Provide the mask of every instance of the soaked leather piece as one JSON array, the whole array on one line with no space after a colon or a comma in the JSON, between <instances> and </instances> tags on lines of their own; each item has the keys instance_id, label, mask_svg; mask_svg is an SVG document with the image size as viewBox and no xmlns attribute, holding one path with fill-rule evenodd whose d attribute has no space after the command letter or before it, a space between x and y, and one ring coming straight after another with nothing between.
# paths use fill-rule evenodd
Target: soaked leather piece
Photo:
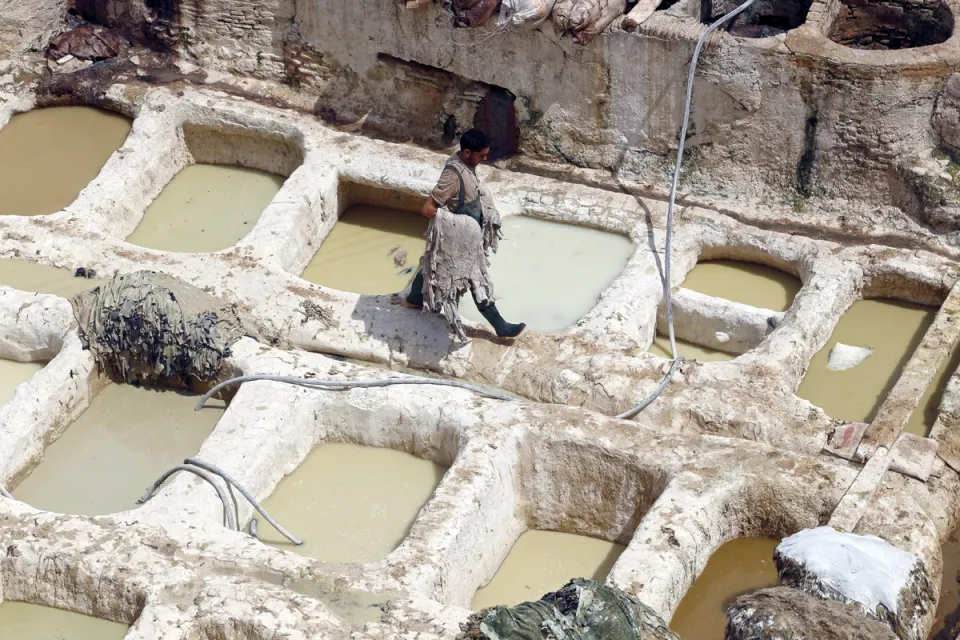
<instances>
[{"instance_id":1,"label":"soaked leather piece","mask_svg":"<svg viewBox=\"0 0 960 640\"><path fill-rule=\"evenodd\" d=\"M475 614L463 626L459 640L636 640L682 640L678 635L669 630L665 622L649 608L635 598L614 587L577 577L558 591L544 596L540 601L523 603L513 607L497 606Z\"/></svg>"}]
</instances>

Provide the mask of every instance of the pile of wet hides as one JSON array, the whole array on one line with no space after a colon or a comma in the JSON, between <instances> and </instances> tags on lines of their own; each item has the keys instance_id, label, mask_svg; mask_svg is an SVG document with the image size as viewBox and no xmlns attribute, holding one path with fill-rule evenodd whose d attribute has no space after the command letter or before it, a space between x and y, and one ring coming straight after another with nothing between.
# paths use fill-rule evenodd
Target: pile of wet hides
<instances>
[{"instance_id":1,"label":"pile of wet hides","mask_svg":"<svg viewBox=\"0 0 960 640\"><path fill-rule=\"evenodd\" d=\"M728 621L724 640L861 640L867 638L871 640L899 640L885 623L865 617L855 605L832 600L823 600L802 591L787 587L774 587L739 596L728 610Z\"/></svg>"},{"instance_id":2,"label":"pile of wet hides","mask_svg":"<svg viewBox=\"0 0 960 640\"><path fill-rule=\"evenodd\" d=\"M879 537L838 532L830 527L819 527L799 532L783 540L775 551L774 558L781 584L801 590L818 598L852 604L867 616L887 623L902 640L924 640L927 634L925 619L935 609L936 590L922 561L915 555L897 548Z\"/></svg>"},{"instance_id":3,"label":"pile of wet hides","mask_svg":"<svg viewBox=\"0 0 960 640\"><path fill-rule=\"evenodd\" d=\"M61 60L64 56L71 55L78 59L96 61L115 57L120 53L122 42L120 37L114 32L103 27L87 24L61 34L51 41L48 50L48 56L54 60Z\"/></svg>"},{"instance_id":4,"label":"pile of wet hides","mask_svg":"<svg viewBox=\"0 0 960 640\"><path fill-rule=\"evenodd\" d=\"M558 37L571 36L576 44L585 45L590 43L617 18L624 14L626 7L626 0L557 0L553 10L553 20L556 33Z\"/></svg>"},{"instance_id":5,"label":"pile of wet hides","mask_svg":"<svg viewBox=\"0 0 960 640\"><path fill-rule=\"evenodd\" d=\"M478 303L490 302L494 296L493 284L489 276L487 254L484 248L484 232L472 217L464 215L455 215L441 208L428 226L426 247L421 262L424 279L424 312L437 313L443 317L450 332L461 341L467 341L459 310L459 302L464 293L470 291Z\"/></svg>"},{"instance_id":6,"label":"pile of wet hides","mask_svg":"<svg viewBox=\"0 0 960 640\"><path fill-rule=\"evenodd\" d=\"M498 22L499 26L508 26L529 28L540 24L549 17L557 0L502 0Z\"/></svg>"},{"instance_id":7,"label":"pile of wet hides","mask_svg":"<svg viewBox=\"0 0 960 640\"><path fill-rule=\"evenodd\" d=\"M243 336L241 321L235 308L198 288L168 276L148 271L115 276L110 282L74 297L72 301L82 343L92 354L100 369L115 380L143 384L167 384L184 383L191 378L203 381L215 377L221 370L224 358L230 356L229 347Z\"/></svg>"},{"instance_id":8,"label":"pile of wet hides","mask_svg":"<svg viewBox=\"0 0 960 640\"><path fill-rule=\"evenodd\" d=\"M557 592L546 594L540 601L523 603L513 607L498 606L473 614L462 627L461 640L683 640L669 629L665 622L650 609L635 598L615 588L587 579L575 578Z\"/></svg>"},{"instance_id":9,"label":"pile of wet hides","mask_svg":"<svg viewBox=\"0 0 960 640\"><path fill-rule=\"evenodd\" d=\"M499 7L499 0L441 0L442 5L451 15L451 20L454 27L466 28L483 26L488 23Z\"/></svg>"}]
</instances>

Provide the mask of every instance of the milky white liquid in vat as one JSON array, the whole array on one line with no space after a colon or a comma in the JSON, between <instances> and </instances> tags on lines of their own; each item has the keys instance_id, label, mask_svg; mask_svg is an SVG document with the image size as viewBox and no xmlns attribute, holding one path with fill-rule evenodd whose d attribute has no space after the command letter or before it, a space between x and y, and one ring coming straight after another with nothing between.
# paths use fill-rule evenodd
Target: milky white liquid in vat
<instances>
[{"instance_id":1,"label":"milky white liquid in vat","mask_svg":"<svg viewBox=\"0 0 960 640\"><path fill-rule=\"evenodd\" d=\"M18 362L4 359L0 359L0 406L13 398L17 387L31 379L35 373L42 369L46 364L42 362Z\"/></svg>"},{"instance_id":2,"label":"milky white liquid in vat","mask_svg":"<svg viewBox=\"0 0 960 640\"><path fill-rule=\"evenodd\" d=\"M102 279L90 279L77 277L69 270L18 259L0 259L0 284L24 291L45 294L52 294L67 298L71 297L77 293L94 288L106 281Z\"/></svg>"},{"instance_id":3,"label":"milky white liquid in vat","mask_svg":"<svg viewBox=\"0 0 960 640\"><path fill-rule=\"evenodd\" d=\"M951 376L960 366L960 342L953 347L946 361L937 372L926 389L917 407L904 427L904 431L926 437L932 428L938 415L944 389Z\"/></svg>"},{"instance_id":4,"label":"milky white liquid in vat","mask_svg":"<svg viewBox=\"0 0 960 640\"><path fill-rule=\"evenodd\" d=\"M96 177L113 152L123 144L132 126L132 120L118 114L89 107L50 107L16 115L0 130L0 214L35 215L54 213L70 205L88 183Z\"/></svg>"},{"instance_id":5,"label":"milky white liquid in vat","mask_svg":"<svg viewBox=\"0 0 960 640\"><path fill-rule=\"evenodd\" d=\"M678 355L690 360L694 360L702 362L726 361L732 360L736 355L713 349L678 339L675 339ZM671 351L668 337L658 335L655 339L648 351L653 354L668 359L672 359Z\"/></svg>"},{"instance_id":6,"label":"milky white liquid in vat","mask_svg":"<svg viewBox=\"0 0 960 640\"><path fill-rule=\"evenodd\" d=\"M760 308L776 311L786 311L801 288L801 282L793 276L774 268L751 263L725 260L702 261L689 273L681 287L705 294Z\"/></svg>"},{"instance_id":7,"label":"milky white liquid in vat","mask_svg":"<svg viewBox=\"0 0 960 640\"><path fill-rule=\"evenodd\" d=\"M872 420L884 398L896 382L899 374L934 319L936 309L892 300L862 300L854 303L840 319L825 347L814 356L796 394L820 407L831 417L851 422L868 422ZM858 366L842 371L830 371L826 367L830 351L837 342L858 347L871 347L875 350Z\"/></svg>"},{"instance_id":8,"label":"milky white liquid in vat","mask_svg":"<svg viewBox=\"0 0 960 640\"><path fill-rule=\"evenodd\" d=\"M372 562L380 559L398 546L406 536L417 515L443 477L446 468L405 453L389 449L331 442L315 448L292 474L282 480L275 491L263 504L267 511L290 531L306 542L298 547L289 543L261 519L259 523L259 538L268 544L329 562Z\"/></svg>"},{"instance_id":9,"label":"milky white liquid in vat","mask_svg":"<svg viewBox=\"0 0 960 640\"><path fill-rule=\"evenodd\" d=\"M506 320L513 323L526 322L529 328L546 333L562 331L575 323L595 306L600 295L624 269L635 248L626 237L598 230L518 216L505 219L502 228L504 238L500 241L498 253L491 257L490 273L494 283L497 307ZM468 292L459 309L465 317L482 324L486 324Z\"/></svg>"},{"instance_id":10,"label":"milky white liquid in vat","mask_svg":"<svg viewBox=\"0 0 960 640\"><path fill-rule=\"evenodd\" d=\"M772 555L780 540L761 537L744 537L727 542L714 552L701 575L697 579L679 604L670 623L670 628L687 640L724 640L727 621L727 609L738 596L763 588L777 586L778 576Z\"/></svg>"},{"instance_id":11,"label":"milky white liquid in vat","mask_svg":"<svg viewBox=\"0 0 960 640\"><path fill-rule=\"evenodd\" d=\"M8 601L0 605L0 636L6 640L122 640L129 629L126 625L49 607L17 602Z\"/></svg>"},{"instance_id":12,"label":"milky white liquid in vat","mask_svg":"<svg viewBox=\"0 0 960 640\"><path fill-rule=\"evenodd\" d=\"M200 412L193 412L199 396L171 391L160 391L125 385L110 384L94 398L87 410L67 428L63 435L46 449L43 460L13 492L16 498L40 509L69 514L100 515L133 509L145 490L165 471L196 454L223 412L223 403L218 400L210 401Z\"/></svg>"},{"instance_id":13,"label":"milky white liquid in vat","mask_svg":"<svg viewBox=\"0 0 960 640\"><path fill-rule=\"evenodd\" d=\"M425 233L429 221L419 213L389 208L364 205L355 205L346 209L321 245L301 276L308 281L334 289L367 295L389 294L401 291L410 284L419 267L419 261L425 249ZM398 264L394 259L403 251L407 257Z\"/></svg>"},{"instance_id":14,"label":"milky white liquid in vat","mask_svg":"<svg viewBox=\"0 0 960 640\"><path fill-rule=\"evenodd\" d=\"M521 535L489 584L476 592L471 605L474 611L497 605L512 606L522 602L539 600L545 594L560 589L573 578L581 577L603 582L625 546L585 536L550 531L528 530Z\"/></svg>"},{"instance_id":15,"label":"milky white liquid in vat","mask_svg":"<svg viewBox=\"0 0 960 640\"><path fill-rule=\"evenodd\" d=\"M250 231L285 182L284 177L245 167L198 164L185 167L167 184L159 195L147 209L142 220L126 241L139 246L173 252L190 253L219 251L232 247Z\"/></svg>"}]
</instances>

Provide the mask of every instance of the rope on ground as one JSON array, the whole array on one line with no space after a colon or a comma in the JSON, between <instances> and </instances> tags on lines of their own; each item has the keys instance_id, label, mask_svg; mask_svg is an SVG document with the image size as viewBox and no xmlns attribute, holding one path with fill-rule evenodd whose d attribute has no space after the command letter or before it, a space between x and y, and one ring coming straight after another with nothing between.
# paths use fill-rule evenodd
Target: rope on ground
<instances>
[{"instance_id":1,"label":"rope on ground","mask_svg":"<svg viewBox=\"0 0 960 640\"><path fill-rule=\"evenodd\" d=\"M14 499L13 495L1 484L0 485L0 496L2 496L9 499Z\"/></svg>"},{"instance_id":2,"label":"rope on ground","mask_svg":"<svg viewBox=\"0 0 960 640\"><path fill-rule=\"evenodd\" d=\"M386 378L358 381L335 381L285 376L261 375L246 375L233 378L220 383L207 392L200 400L194 410L199 411L212 396L225 386L255 381L270 381L323 390L346 390L354 388L375 388L399 385L422 385L445 386L464 389L483 396L504 401L513 401L513 398L498 392L460 381L412 376L404 378Z\"/></svg>"},{"instance_id":3,"label":"rope on ground","mask_svg":"<svg viewBox=\"0 0 960 640\"><path fill-rule=\"evenodd\" d=\"M698 60L707 38L717 29L750 7L757 0L748 0L713 23L703 32L698 40L690 65L686 88L684 112L675 163L667 213L664 264L663 284L666 307L666 316L671 354L673 361L667 374L654 392L634 408L615 417L627 420L640 413L656 399L667 386L682 359L677 353L674 328L671 284L672 240L674 213L682 165L683 155L689 124L693 87Z\"/></svg>"},{"instance_id":4,"label":"rope on ground","mask_svg":"<svg viewBox=\"0 0 960 640\"><path fill-rule=\"evenodd\" d=\"M276 530L293 543L298 546L302 545L303 541L299 539L289 532L283 527L258 503L256 499L229 474L211 463L195 458L188 458L184 460L184 464L188 465L192 465L218 475L228 483L234 486L251 504Z\"/></svg>"},{"instance_id":5,"label":"rope on ground","mask_svg":"<svg viewBox=\"0 0 960 640\"><path fill-rule=\"evenodd\" d=\"M238 530L238 516L230 507L229 501L224 490L207 471L187 464L183 464L174 467L165 472L146 492L143 497L137 500L137 504L143 504L150 500L158 489L170 477L176 473L182 471L186 471L195 474L209 483L216 491L222 503L224 512L224 516L227 522L227 528L234 530Z\"/></svg>"}]
</instances>

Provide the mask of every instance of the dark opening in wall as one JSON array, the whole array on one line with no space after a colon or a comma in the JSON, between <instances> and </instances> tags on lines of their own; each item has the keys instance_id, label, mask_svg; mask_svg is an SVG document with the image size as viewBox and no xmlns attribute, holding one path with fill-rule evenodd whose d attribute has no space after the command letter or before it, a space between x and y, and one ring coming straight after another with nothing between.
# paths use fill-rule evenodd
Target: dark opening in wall
<instances>
[{"instance_id":1,"label":"dark opening in wall","mask_svg":"<svg viewBox=\"0 0 960 640\"><path fill-rule=\"evenodd\" d=\"M474 120L474 126L484 131L491 138L491 145L489 160L493 161L511 156L517 153L519 140L519 127L517 121L515 105L516 96L509 91L498 87L490 87L486 96L482 98L478 105Z\"/></svg>"},{"instance_id":2,"label":"dark opening in wall","mask_svg":"<svg viewBox=\"0 0 960 640\"><path fill-rule=\"evenodd\" d=\"M954 18L949 6L941 0L885 0L877 1L855 0L841 0L842 7L829 36L832 41L857 49L892 50L919 47L942 43L953 34Z\"/></svg>"},{"instance_id":3,"label":"dark opening in wall","mask_svg":"<svg viewBox=\"0 0 960 640\"><path fill-rule=\"evenodd\" d=\"M800 26L805 22L813 0L758 0L751 7L728 23L725 28L733 35L740 37L755 38L769 37L784 33ZM712 23L741 4L742 0L703 0L701 4L701 22L705 24Z\"/></svg>"},{"instance_id":4,"label":"dark opening in wall","mask_svg":"<svg viewBox=\"0 0 960 640\"><path fill-rule=\"evenodd\" d=\"M156 19L172 22L176 20L177 16L177 6L180 0L145 0L146 7L156 13Z\"/></svg>"},{"instance_id":5,"label":"dark opening in wall","mask_svg":"<svg viewBox=\"0 0 960 640\"><path fill-rule=\"evenodd\" d=\"M680 1L678 0L662 0L658 5L656 9L658 11L665 11L669 9L675 5Z\"/></svg>"},{"instance_id":6,"label":"dark opening in wall","mask_svg":"<svg viewBox=\"0 0 960 640\"><path fill-rule=\"evenodd\" d=\"M380 66L379 78L388 78L394 89L390 101L376 100L362 106L373 114L368 122L376 121L382 133L437 146L447 147L455 143L461 134L472 127L481 128L491 139L490 161L505 158L517 153L519 144L519 126L516 108L517 95L504 88L460 76L444 69L380 53L377 57Z\"/></svg>"}]
</instances>

